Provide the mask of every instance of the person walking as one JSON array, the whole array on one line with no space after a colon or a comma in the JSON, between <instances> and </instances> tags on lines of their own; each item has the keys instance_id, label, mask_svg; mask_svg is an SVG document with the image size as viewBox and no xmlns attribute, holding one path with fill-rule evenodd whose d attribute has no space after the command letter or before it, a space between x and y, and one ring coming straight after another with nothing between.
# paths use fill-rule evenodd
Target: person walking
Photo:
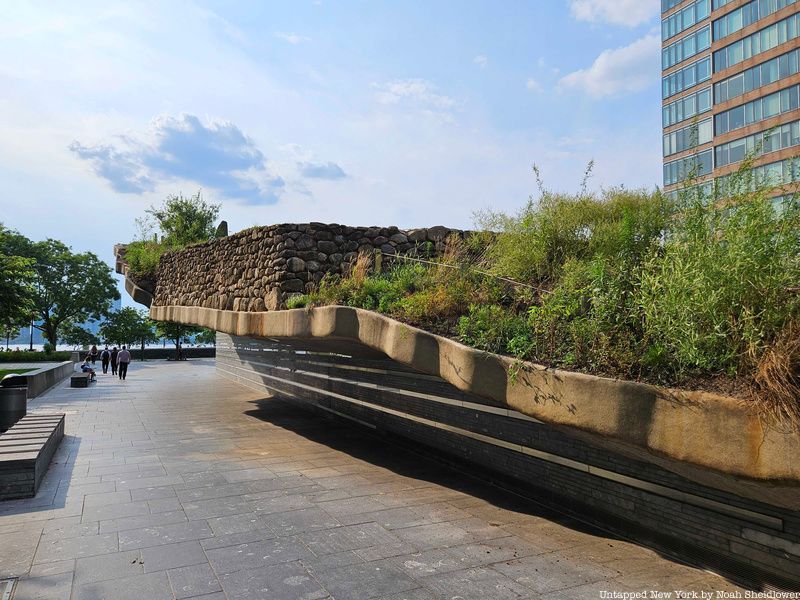
<instances>
[{"instance_id":1,"label":"person walking","mask_svg":"<svg viewBox=\"0 0 800 600\"><path fill-rule=\"evenodd\" d=\"M117 362L118 350L115 345L110 352L110 363L112 371L112 375L117 374Z\"/></svg>"},{"instance_id":2,"label":"person walking","mask_svg":"<svg viewBox=\"0 0 800 600\"><path fill-rule=\"evenodd\" d=\"M121 350L117 356L119 376L120 380L125 380L126 378L128 366L131 360L131 355L126 346L123 345Z\"/></svg>"},{"instance_id":3,"label":"person walking","mask_svg":"<svg viewBox=\"0 0 800 600\"><path fill-rule=\"evenodd\" d=\"M96 359L98 354L98 350L96 345L92 345L90 352L91 361L93 365L96 363Z\"/></svg>"},{"instance_id":4,"label":"person walking","mask_svg":"<svg viewBox=\"0 0 800 600\"><path fill-rule=\"evenodd\" d=\"M110 360L111 356L111 352L109 350L107 345L100 354L101 361L102 365L102 372L107 375Z\"/></svg>"}]
</instances>

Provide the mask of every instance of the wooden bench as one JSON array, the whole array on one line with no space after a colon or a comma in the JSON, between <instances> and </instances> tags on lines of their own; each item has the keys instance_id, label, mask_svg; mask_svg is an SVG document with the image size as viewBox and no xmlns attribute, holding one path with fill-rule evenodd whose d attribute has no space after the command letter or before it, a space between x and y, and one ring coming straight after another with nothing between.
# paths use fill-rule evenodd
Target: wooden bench
<instances>
[{"instance_id":1,"label":"wooden bench","mask_svg":"<svg viewBox=\"0 0 800 600\"><path fill-rule=\"evenodd\" d=\"M4 433L0 434L0 500L31 497L35 495L64 434L64 414L43 415L39 414L28 414Z\"/></svg>"},{"instance_id":2,"label":"wooden bench","mask_svg":"<svg viewBox=\"0 0 800 600\"><path fill-rule=\"evenodd\" d=\"M70 383L70 387L76 388L81 387L88 387L91 379L91 374L87 372L82 372L80 373L76 373L71 376Z\"/></svg>"}]
</instances>

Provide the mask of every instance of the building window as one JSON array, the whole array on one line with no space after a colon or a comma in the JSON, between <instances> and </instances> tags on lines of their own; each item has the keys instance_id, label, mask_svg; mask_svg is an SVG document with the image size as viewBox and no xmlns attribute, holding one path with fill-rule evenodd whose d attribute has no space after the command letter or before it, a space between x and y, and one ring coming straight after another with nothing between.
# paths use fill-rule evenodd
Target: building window
<instances>
[{"instance_id":1,"label":"building window","mask_svg":"<svg viewBox=\"0 0 800 600\"><path fill-rule=\"evenodd\" d=\"M714 163L717 168L742 161L748 155L758 156L795 146L800 145L800 121L793 122L784 124L768 131L755 134L716 146Z\"/></svg>"},{"instance_id":2,"label":"building window","mask_svg":"<svg viewBox=\"0 0 800 600\"><path fill-rule=\"evenodd\" d=\"M710 0L698 0L693 3L662 20L662 40L666 40L679 34L683 31L691 27L709 16Z\"/></svg>"},{"instance_id":3,"label":"building window","mask_svg":"<svg viewBox=\"0 0 800 600\"><path fill-rule=\"evenodd\" d=\"M798 22L800 14L794 14L787 18L741 39L713 53L714 61L714 71L718 72L737 64L752 57L776 47L781 44L798 36Z\"/></svg>"},{"instance_id":4,"label":"building window","mask_svg":"<svg viewBox=\"0 0 800 600\"><path fill-rule=\"evenodd\" d=\"M800 164L794 159L785 159L780 161L762 165L752 168L748 181L751 191L757 187L773 187L788 184L800 180ZM727 189L731 182L732 174L716 178L717 189L722 190L724 194L730 192ZM742 192L746 190L732 190Z\"/></svg>"},{"instance_id":5,"label":"building window","mask_svg":"<svg viewBox=\"0 0 800 600\"><path fill-rule=\"evenodd\" d=\"M717 41L740 30L745 27L763 18L796 2L798 0L752 0L752 1L734 10L713 22L713 26L714 40Z\"/></svg>"},{"instance_id":6,"label":"building window","mask_svg":"<svg viewBox=\"0 0 800 600\"><path fill-rule=\"evenodd\" d=\"M671 126L710 110L712 105L711 88L708 87L688 95L672 102L663 107L662 112L662 121L665 128Z\"/></svg>"},{"instance_id":7,"label":"building window","mask_svg":"<svg viewBox=\"0 0 800 600\"><path fill-rule=\"evenodd\" d=\"M713 130L711 118L705 120L680 129L664 135L663 138L663 153L665 157L693 148L711 141Z\"/></svg>"},{"instance_id":8,"label":"building window","mask_svg":"<svg viewBox=\"0 0 800 600\"><path fill-rule=\"evenodd\" d=\"M709 48L710 46L710 27L705 27L668 46L662 50L662 69L667 69Z\"/></svg>"},{"instance_id":9,"label":"building window","mask_svg":"<svg viewBox=\"0 0 800 600\"><path fill-rule=\"evenodd\" d=\"M711 66L710 57L705 57L662 78L662 97L667 98L672 96L699 83L701 83L709 79L711 75Z\"/></svg>"},{"instance_id":10,"label":"building window","mask_svg":"<svg viewBox=\"0 0 800 600\"><path fill-rule=\"evenodd\" d=\"M664 164L664 186L669 185L676 184L690 177L700 177L709 174L713 170L712 150L709 149L692 156L680 159Z\"/></svg>"},{"instance_id":11,"label":"building window","mask_svg":"<svg viewBox=\"0 0 800 600\"><path fill-rule=\"evenodd\" d=\"M755 66L714 85L714 99L716 104L722 103L746 93L800 72L800 49L796 49Z\"/></svg>"},{"instance_id":12,"label":"building window","mask_svg":"<svg viewBox=\"0 0 800 600\"><path fill-rule=\"evenodd\" d=\"M800 85L796 85L717 114L714 118L714 130L716 135L721 135L742 127L800 108Z\"/></svg>"}]
</instances>

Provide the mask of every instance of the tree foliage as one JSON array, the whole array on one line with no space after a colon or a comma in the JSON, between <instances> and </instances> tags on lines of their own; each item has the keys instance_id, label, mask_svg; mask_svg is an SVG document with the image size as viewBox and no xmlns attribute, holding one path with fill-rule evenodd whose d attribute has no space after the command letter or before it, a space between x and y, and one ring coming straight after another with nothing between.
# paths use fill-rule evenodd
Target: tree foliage
<instances>
[{"instance_id":1,"label":"tree foliage","mask_svg":"<svg viewBox=\"0 0 800 600\"><path fill-rule=\"evenodd\" d=\"M68 345L75 347L79 347L83 348L101 343L99 337L90 331L76 324L67 324L59 335L59 340Z\"/></svg>"},{"instance_id":2,"label":"tree foliage","mask_svg":"<svg viewBox=\"0 0 800 600\"><path fill-rule=\"evenodd\" d=\"M177 349L180 344L188 343L192 337L201 333L205 329L200 327L187 325L181 323L168 321L158 321L156 324L156 331L159 337L168 339L172 341Z\"/></svg>"},{"instance_id":3,"label":"tree foliage","mask_svg":"<svg viewBox=\"0 0 800 600\"><path fill-rule=\"evenodd\" d=\"M17 329L29 321L32 309L33 260L16 254L19 248L16 238L18 234L3 227L0 222L0 326L5 334L12 330Z\"/></svg>"},{"instance_id":4,"label":"tree foliage","mask_svg":"<svg viewBox=\"0 0 800 600\"><path fill-rule=\"evenodd\" d=\"M214 222L218 216L220 205L206 202L202 196L202 192L198 191L194 196L184 198L182 194L168 196L160 208L152 207L145 212L155 219L162 234L162 243L170 247L180 248L192 243L207 241L213 238L215 233Z\"/></svg>"},{"instance_id":5,"label":"tree foliage","mask_svg":"<svg viewBox=\"0 0 800 600\"><path fill-rule=\"evenodd\" d=\"M188 199L181 194L168 196L161 206L157 208L153 206L146 210L146 216L135 220L140 231L137 239L127 245L125 258L133 274L142 277L149 277L155 274L161 256L164 252L182 248L189 244L207 241L215 237L214 223L219 213L220 205L206 202L199 191ZM160 242L155 231L156 226L161 234Z\"/></svg>"},{"instance_id":6,"label":"tree foliage","mask_svg":"<svg viewBox=\"0 0 800 600\"><path fill-rule=\"evenodd\" d=\"M34 242L15 232L6 231L0 238L0 254L19 256L29 260L32 276L30 283L30 305L37 321L36 328L41 330L49 343L55 347L61 328L73 324L98 319L108 312L112 301L119 298L116 282L108 265L91 252L75 253L59 240L49 239L39 242Z\"/></svg>"},{"instance_id":7,"label":"tree foliage","mask_svg":"<svg viewBox=\"0 0 800 600\"><path fill-rule=\"evenodd\" d=\"M148 317L145 311L141 311L130 307L125 307L118 311L110 313L100 328L101 335L107 344L126 345L137 344L142 346L150 342L157 341L158 337L154 334L153 323Z\"/></svg>"}]
</instances>

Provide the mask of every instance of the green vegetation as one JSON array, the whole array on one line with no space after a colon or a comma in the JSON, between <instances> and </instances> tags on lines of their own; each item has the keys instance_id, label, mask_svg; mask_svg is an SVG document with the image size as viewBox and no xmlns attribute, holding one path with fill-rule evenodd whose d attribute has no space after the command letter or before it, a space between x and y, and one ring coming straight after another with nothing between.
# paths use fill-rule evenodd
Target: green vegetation
<instances>
[{"instance_id":1,"label":"green vegetation","mask_svg":"<svg viewBox=\"0 0 800 600\"><path fill-rule=\"evenodd\" d=\"M544 192L539 202L530 202L516 215L485 213L478 216L478 224L497 233L449 240L447 250L434 266L399 259L383 273L373 273L370 258L362 255L346 277L325 278L315 293L290 299L289 307L341 304L374 310L459 340L477 348L551 366L675 386L683 385L754 398L773 414L800 422L800 201L791 195L777 211L771 199L775 191L765 184L753 185L747 164L731 180L729 188L708 198L696 187L672 202L660 193L611 189L596 195L583 192L574 196Z\"/></svg>"},{"instance_id":2,"label":"green vegetation","mask_svg":"<svg viewBox=\"0 0 800 600\"><path fill-rule=\"evenodd\" d=\"M216 336L216 332L197 326L192 326L170 321L158 321L154 322L158 338L165 338L170 340L174 343L176 351L176 359L180 358L180 348L182 344L189 343L193 336L197 336L198 343L204 343L215 342Z\"/></svg>"},{"instance_id":3,"label":"green vegetation","mask_svg":"<svg viewBox=\"0 0 800 600\"><path fill-rule=\"evenodd\" d=\"M98 319L107 313L113 300L119 298L116 283L107 264L91 252L75 253L62 242L51 239L35 242L16 232L0 227L0 263L11 257L12 270L0 273L0 290L5 290L7 297L0 298L0 305L17 316L0 315L0 323L6 333L16 325L34 320L39 323L34 326L43 332L49 344L54 346L64 331L74 323ZM10 274L15 268L18 275L14 277Z\"/></svg>"},{"instance_id":4,"label":"green vegetation","mask_svg":"<svg viewBox=\"0 0 800 600\"><path fill-rule=\"evenodd\" d=\"M2 380L6 375L11 374L22 374L36 370L37 369L31 368L26 369L0 369L0 380Z\"/></svg>"},{"instance_id":5,"label":"green vegetation","mask_svg":"<svg viewBox=\"0 0 800 600\"><path fill-rule=\"evenodd\" d=\"M6 363L11 362L15 363L40 362L62 362L71 359L71 353L67 351L58 351L49 353L34 351L8 351L4 352L0 352L0 363Z\"/></svg>"},{"instance_id":6,"label":"green vegetation","mask_svg":"<svg viewBox=\"0 0 800 600\"><path fill-rule=\"evenodd\" d=\"M109 315L100 327L100 334L107 345L115 345L119 346L126 345L131 348L133 344L137 344L143 349L147 343L156 342L159 338L155 335L153 322L149 319L146 311L125 307L120 310Z\"/></svg>"},{"instance_id":7,"label":"green vegetation","mask_svg":"<svg viewBox=\"0 0 800 600\"><path fill-rule=\"evenodd\" d=\"M140 230L140 239L127 245L125 259L134 275L142 277L153 276L156 272L160 257L165 252L182 248L190 244L204 242L214 238L215 232L214 223L219 213L219 205L206 202L202 197L201 190L194 195L187 198L181 194L168 196L160 208L151 207L145 211L146 216L136 220ZM160 240L155 230L156 226L160 233Z\"/></svg>"}]
</instances>

